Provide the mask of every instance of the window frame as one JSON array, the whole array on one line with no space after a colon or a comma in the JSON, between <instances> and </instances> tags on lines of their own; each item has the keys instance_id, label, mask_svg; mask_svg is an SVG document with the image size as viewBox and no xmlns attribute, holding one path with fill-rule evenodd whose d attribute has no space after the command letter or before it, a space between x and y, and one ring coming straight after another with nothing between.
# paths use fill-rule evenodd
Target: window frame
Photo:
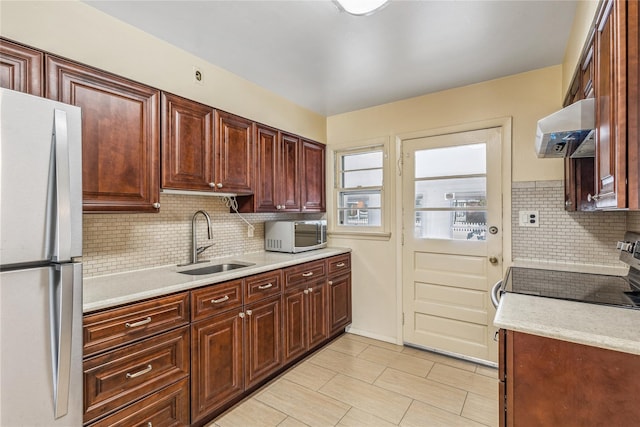
<instances>
[{"instance_id":1,"label":"window frame","mask_svg":"<svg viewBox=\"0 0 640 427\"><path fill-rule=\"evenodd\" d=\"M333 180L331 200L331 220L329 226L329 235L349 235L354 237L375 238L383 238L388 239L391 235L389 231L391 210L390 195L390 170L389 138L384 137L373 140L363 141L356 145L340 146L332 149L333 160L332 164L333 168L332 178ZM339 202L342 194L349 191L370 190L378 191L379 188L380 194L380 225L373 226L367 225L344 225L339 223L341 206ZM376 186L357 188L345 188L341 186L342 182L341 174L343 171L341 166L343 157L348 155L372 153L374 152L382 152L382 163L381 167L382 177L382 182L380 186Z\"/></svg>"}]
</instances>

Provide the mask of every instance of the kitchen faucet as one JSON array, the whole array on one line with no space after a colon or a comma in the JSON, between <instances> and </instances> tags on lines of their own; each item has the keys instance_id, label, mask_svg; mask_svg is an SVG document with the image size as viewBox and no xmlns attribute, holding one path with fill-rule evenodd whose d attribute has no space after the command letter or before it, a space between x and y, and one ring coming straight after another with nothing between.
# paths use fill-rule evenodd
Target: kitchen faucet
<instances>
[{"instance_id":1,"label":"kitchen faucet","mask_svg":"<svg viewBox=\"0 0 640 427\"><path fill-rule=\"evenodd\" d=\"M212 230L211 219L209 215L206 211L202 210L197 210L194 214L192 218L192 256L191 263L194 264L198 263L197 259L199 255L214 244L210 244L205 246L197 247L196 226L196 221L198 214L202 214L205 218L207 222L207 226L208 238L212 240Z\"/></svg>"}]
</instances>

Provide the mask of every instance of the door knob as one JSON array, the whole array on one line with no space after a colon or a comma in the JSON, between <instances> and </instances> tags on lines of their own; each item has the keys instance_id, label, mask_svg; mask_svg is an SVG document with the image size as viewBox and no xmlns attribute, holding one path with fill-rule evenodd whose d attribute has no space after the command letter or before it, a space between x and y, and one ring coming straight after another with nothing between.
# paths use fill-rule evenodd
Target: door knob
<instances>
[{"instance_id":1,"label":"door knob","mask_svg":"<svg viewBox=\"0 0 640 427\"><path fill-rule=\"evenodd\" d=\"M490 256L492 257L489 257L489 262L492 264L497 264L498 262L498 258L494 256Z\"/></svg>"}]
</instances>

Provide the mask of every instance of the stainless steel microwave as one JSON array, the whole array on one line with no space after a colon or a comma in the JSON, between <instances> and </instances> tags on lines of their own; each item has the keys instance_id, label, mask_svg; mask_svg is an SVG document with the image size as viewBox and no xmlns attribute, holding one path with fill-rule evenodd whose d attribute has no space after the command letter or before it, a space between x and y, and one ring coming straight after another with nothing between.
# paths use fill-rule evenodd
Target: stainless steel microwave
<instances>
[{"instance_id":1,"label":"stainless steel microwave","mask_svg":"<svg viewBox=\"0 0 640 427\"><path fill-rule=\"evenodd\" d=\"M311 221L269 221L265 222L265 250L278 252L295 253L307 251L326 247L327 243L326 230L327 225L326 220L315 220Z\"/></svg>"}]
</instances>

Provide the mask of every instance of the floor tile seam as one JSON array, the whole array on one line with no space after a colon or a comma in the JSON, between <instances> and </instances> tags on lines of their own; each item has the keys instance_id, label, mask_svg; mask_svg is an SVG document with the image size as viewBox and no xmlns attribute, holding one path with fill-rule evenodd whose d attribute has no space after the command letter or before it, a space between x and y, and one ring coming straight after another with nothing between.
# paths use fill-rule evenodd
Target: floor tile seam
<instances>
[{"instance_id":1,"label":"floor tile seam","mask_svg":"<svg viewBox=\"0 0 640 427\"><path fill-rule=\"evenodd\" d=\"M326 381L325 381L316 389L309 387L308 388L305 384L301 384L297 382L290 378L283 377L283 379L286 379L291 382L304 388L311 391L318 392L320 388L324 387L327 384L337 376L340 373L332 370L333 369L325 368L328 370L332 372L334 374ZM314 366L320 366L315 364L314 364Z\"/></svg>"},{"instance_id":2,"label":"floor tile seam","mask_svg":"<svg viewBox=\"0 0 640 427\"><path fill-rule=\"evenodd\" d=\"M467 393L472 392L470 389L462 387L458 385L455 385L441 381L437 379L426 377L427 380L435 382L439 384L444 385L463 391ZM480 396L483 396L489 398L489 397L477 392L473 393Z\"/></svg>"},{"instance_id":3,"label":"floor tile seam","mask_svg":"<svg viewBox=\"0 0 640 427\"><path fill-rule=\"evenodd\" d=\"M470 394L474 394L475 393L468 392L461 410L460 417L468 420L481 425L488 427L493 427L489 425L467 416L463 415L466 404Z\"/></svg>"},{"instance_id":4,"label":"floor tile seam","mask_svg":"<svg viewBox=\"0 0 640 427\"><path fill-rule=\"evenodd\" d=\"M496 379L474 372L466 371L466 370L454 367L441 363L439 364L448 368L456 369L459 371L464 375L472 374L472 378L471 376L472 381L473 381L475 377L476 377L483 380L483 381L487 379L494 381L497 383L499 379L495 378ZM432 370L435 366L435 363L432 368ZM431 378L432 380L437 381L437 380ZM431 369L430 372L431 374Z\"/></svg>"},{"instance_id":5,"label":"floor tile seam","mask_svg":"<svg viewBox=\"0 0 640 427\"><path fill-rule=\"evenodd\" d=\"M450 413L454 415L460 415L464 407L464 401L460 408L460 414L442 407L437 406L430 402L427 402L423 400L404 393L400 391L392 390L384 387L383 385L373 384L373 385L386 391L395 393L408 398L413 401L417 401L419 402ZM465 392L465 402L468 393L469 392L465 390L455 389ZM389 368L392 369L394 368ZM437 383L440 384L442 383ZM453 388L455 387L450 387Z\"/></svg>"},{"instance_id":6,"label":"floor tile seam","mask_svg":"<svg viewBox=\"0 0 640 427\"><path fill-rule=\"evenodd\" d=\"M351 405L349 405L349 408L339 420L334 425L334 426L338 426L347 415L354 407Z\"/></svg>"},{"instance_id":7,"label":"floor tile seam","mask_svg":"<svg viewBox=\"0 0 640 427\"><path fill-rule=\"evenodd\" d=\"M403 421L407 415L407 414L413 405L416 401L417 400L412 398L410 403L409 405L403 414L403 415L400 420L397 424L399 426L401 426Z\"/></svg>"},{"instance_id":8,"label":"floor tile seam","mask_svg":"<svg viewBox=\"0 0 640 427\"><path fill-rule=\"evenodd\" d=\"M340 374L346 377L352 378L358 381L360 381L371 386L375 387L381 391L387 393L392 393L400 397L407 398L412 401L415 400L411 397L403 394L396 391L387 389L374 384L370 384L362 380L357 378L349 377L348 375ZM347 405L354 407L351 403L341 400L336 397L332 396L321 390L318 390L318 392L337 400ZM362 408L355 406L356 408L375 416L381 418L377 415L371 413ZM394 424L393 422L383 418L385 421L390 422ZM410 402L407 408L411 406Z\"/></svg>"},{"instance_id":9,"label":"floor tile seam","mask_svg":"<svg viewBox=\"0 0 640 427\"><path fill-rule=\"evenodd\" d=\"M290 418L296 421L302 425L305 426L309 426L309 425L292 416L287 414L284 420L283 420L275 427L280 426L289 418Z\"/></svg>"}]
</instances>

